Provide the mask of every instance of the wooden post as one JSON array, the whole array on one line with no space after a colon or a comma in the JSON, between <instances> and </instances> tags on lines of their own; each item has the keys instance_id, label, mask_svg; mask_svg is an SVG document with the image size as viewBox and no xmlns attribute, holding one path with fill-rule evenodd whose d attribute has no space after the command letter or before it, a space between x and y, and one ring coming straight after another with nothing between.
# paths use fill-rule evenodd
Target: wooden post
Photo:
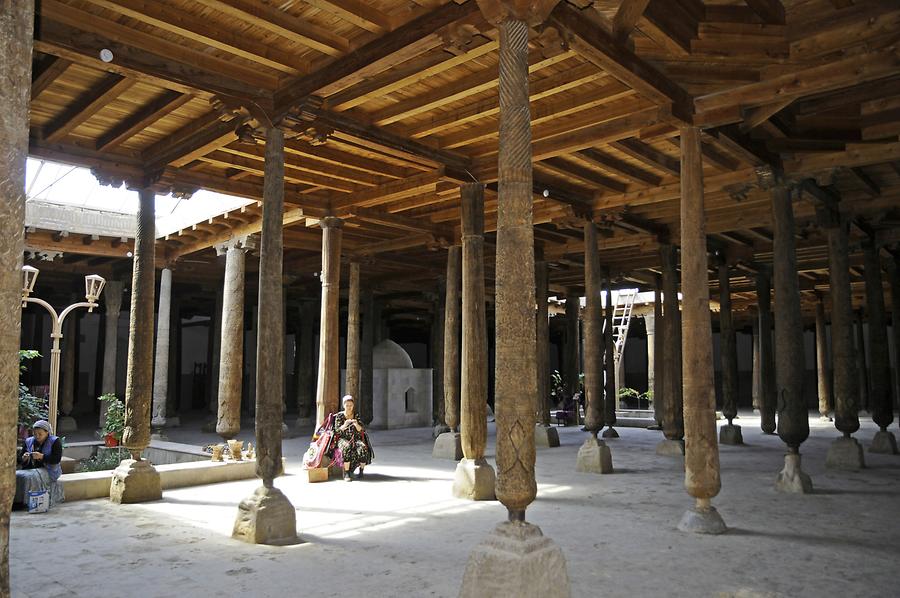
<instances>
[{"instance_id":1,"label":"wooden post","mask_svg":"<svg viewBox=\"0 0 900 598\"><path fill-rule=\"evenodd\" d=\"M220 252L225 251L226 260L223 290L221 335L219 363L218 408L216 431L225 441L232 439L240 432L240 413L243 384L245 271L245 248L236 240L216 249Z\"/></svg>"},{"instance_id":2,"label":"wooden post","mask_svg":"<svg viewBox=\"0 0 900 598\"><path fill-rule=\"evenodd\" d=\"M616 378L615 344L614 315L615 310L612 299L612 284L610 271L607 267L603 273L607 302L605 313L605 332L603 336L604 352L603 350L605 404L604 405L604 422L607 427L602 434L602 438L618 438L619 436L613 426L617 422L616 411L618 402Z\"/></svg>"},{"instance_id":3,"label":"wooden post","mask_svg":"<svg viewBox=\"0 0 900 598\"><path fill-rule=\"evenodd\" d=\"M885 314L884 293L881 271L880 250L871 242L865 242L863 246L864 252L864 269L866 292L866 305L869 317L868 324L868 351L870 366L870 374L869 403L873 421L879 427L869 452L893 454L898 453L896 440L892 432L886 430L893 420L893 404L891 391L890 368L888 350L887 325Z\"/></svg>"},{"instance_id":4,"label":"wooden post","mask_svg":"<svg viewBox=\"0 0 900 598\"><path fill-rule=\"evenodd\" d=\"M356 260L350 263L346 351L346 371L345 394L352 396L358 405L361 403L360 398L360 318L359 313L360 309L360 265Z\"/></svg>"},{"instance_id":5,"label":"wooden post","mask_svg":"<svg viewBox=\"0 0 900 598\"><path fill-rule=\"evenodd\" d=\"M657 454L678 456L684 454L684 431L682 381L681 317L678 296L677 249L672 244L665 244L660 247L662 266L662 277L665 345L667 349L663 354L664 385L661 405L663 417L662 424L665 438L657 445Z\"/></svg>"},{"instance_id":6,"label":"wooden post","mask_svg":"<svg viewBox=\"0 0 900 598\"><path fill-rule=\"evenodd\" d=\"M567 394L574 399L576 393L579 389L579 379L580 369L579 365L580 327L580 295L573 289L567 287L566 292L565 317L565 332L563 366L562 368L563 380ZM578 426L580 419L580 410L575 402L573 422Z\"/></svg>"},{"instance_id":7,"label":"wooden post","mask_svg":"<svg viewBox=\"0 0 900 598\"><path fill-rule=\"evenodd\" d=\"M723 413L729 424L720 429L720 443L725 444L738 445L743 444L742 439L741 427L733 424L733 420L737 414L738 386L738 370L736 336L733 320L731 303L729 265L724 262L719 265L720 313L720 336L723 401Z\"/></svg>"},{"instance_id":8,"label":"wooden post","mask_svg":"<svg viewBox=\"0 0 900 598\"><path fill-rule=\"evenodd\" d=\"M653 393L653 402L654 418L661 429L663 420L665 388L665 379L668 374L665 369L668 364L665 355L667 325L663 312L662 279L658 274L655 278L654 303L654 328L653 349L654 357L653 364L654 372L652 389Z\"/></svg>"},{"instance_id":9,"label":"wooden post","mask_svg":"<svg viewBox=\"0 0 900 598\"><path fill-rule=\"evenodd\" d=\"M432 302L433 315L430 330L430 355L431 359L433 392L432 401L432 420L434 426L445 426L443 384L444 325L444 281L439 281L439 288Z\"/></svg>"},{"instance_id":10,"label":"wooden post","mask_svg":"<svg viewBox=\"0 0 900 598\"><path fill-rule=\"evenodd\" d=\"M761 430L766 434L774 434L776 427L776 393L774 353L772 331L771 293L769 272L760 270L756 278L759 330L759 375L760 385L759 404L761 423Z\"/></svg>"},{"instance_id":11,"label":"wooden post","mask_svg":"<svg viewBox=\"0 0 900 598\"><path fill-rule=\"evenodd\" d=\"M362 291L363 317L363 325L360 354L360 366L361 370L360 377L360 416L365 425L370 424L374 417L373 404L373 353L375 332L377 323L375 319L374 294L371 288L367 288Z\"/></svg>"},{"instance_id":12,"label":"wooden post","mask_svg":"<svg viewBox=\"0 0 900 598\"><path fill-rule=\"evenodd\" d=\"M831 421L830 414L832 410L832 388L828 356L828 347L824 306L823 299L819 296L816 303L815 320L816 352L818 408L821 419Z\"/></svg>"},{"instance_id":13,"label":"wooden post","mask_svg":"<svg viewBox=\"0 0 900 598\"><path fill-rule=\"evenodd\" d=\"M157 314L157 328L153 391L151 426L158 429L167 425L166 407L169 391L169 372L171 324L172 286L172 270L168 268L163 268L160 275L160 285L159 302Z\"/></svg>"},{"instance_id":14,"label":"wooden post","mask_svg":"<svg viewBox=\"0 0 900 598\"><path fill-rule=\"evenodd\" d=\"M446 275L446 288L444 318L444 354L443 359L444 381L444 404L445 422L452 432L459 432L460 418L460 364L459 349L460 327L460 286L461 246L455 245L449 248Z\"/></svg>"},{"instance_id":15,"label":"wooden post","mask_svg":"<svg viewBox=\"0 0 900 598\"><path fill-rule=\"evenodd\" d=\"M682 335L685 454L685 489L695 500L695 506L686 513L679 524L679 529L683 531L718 534L726 530L725 524L710 502L719 492L720 482L718 446L716 440L714 371L710 314L700 131L695 127L682 127L681 132L681 209L682 285L683 298Z\"/></svg>"},{"instance_id":16,"label":"wooden post","mask_svg":"<svg viewBox=\"0 0 900 598\"><path fill-rule=\"evenodd\" d=\"M536 345L538 388L535 407L535 447L560 447L558 431L551 424L551 408L549 400L550 392L550 371L549 367L550 350L548 305L549 285L549 271L547 262L543 260L542 250L536 249L535 275L536 311Z\"/></svg>"},{"instance_id":17,"label":"wooden post","mask_svg":"<svg viewBox=\"0 0 900 598\"><path fill-rule=\"evenodd\" d=\"M856 311L855 323L856 339L856 360L858 377L859 395L860 399L859 404L859 410L871 411L869 399L869 377L867 363L867 350L865 338L863 309L861 308Z\"/></svg>"},{"instance_id":18,"label":"wooden post","mask_svg":"<svg viewBox=\"0 0 900 598\"><path fill-rule=\"evenodd\" d=\"M322 288L320 322L320 334L319 357L316 398L316 428L320 425L329 413L336 413L340 406L339 335L339 311L341 243L343 220L333 217L325 217L319 222L323 232L322 241L322 270L320 275Z\"/></svg>"}]
</instances>

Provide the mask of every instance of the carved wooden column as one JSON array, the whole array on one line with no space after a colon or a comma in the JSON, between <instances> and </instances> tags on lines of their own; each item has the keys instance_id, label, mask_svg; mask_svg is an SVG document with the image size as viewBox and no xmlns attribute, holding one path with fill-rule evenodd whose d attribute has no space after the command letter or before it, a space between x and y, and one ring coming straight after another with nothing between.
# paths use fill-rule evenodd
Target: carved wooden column
<instances>
[{"instance_id":1,"label":"carved wooden column","mask_svg":"<svg viewBox=\"0 0 900 598\"><path fill-rule=\"evenodd\" d=\"M658 274L655 278L654 303L654 328L652 351L654 355L653 364L653 386L652 384L654 418L658 427L662 430L663 414L663 403L665 392L665 379L668 374L665 369L667 365L665 354L667 325L663 313L662 280Z\"/></svg>"},{"instance_id":2,"label":"carved wooden column","mask_svg":"<svg viewBox=\"0 0 900 598\"><path fill-rule=\"evenodd\" d=\"M356 260L350 263L349 279L346 360L345 394L352 396L358 405L360 402L360 317L359 313L360 301L360 265Z\"/></svg>"},{"instance_id":3,"label":"carved wooden column","mask_svg":"<svg viewBox=\"0 0 900 598\"><path fill-rule=\"evenodd\" d=\"M151 423L152 427L157 430L166 426L166 405L168 396L169 360L171 309L172 272L169 267L161 270L159 300L157 315L157 327ZM155 435L163 436L157 431Z\"/></svg>"},{"instance_id":4,"label":"carved wooden column","mask_svg":"<svg viewBox=\"0 0 900 598\"><path fill-rule=\"evenodd\" d=\"M274 479L283 472L282 457L284 365L283 252L284 158L284 131L271 126L265 130L265 156L262 222L260 241L257 350L256 366L256 414L255 433L257 444L256 473L263 483L253 494L240 503L232 534L235 538L252 543L265 544L282 544L296 540L296 517L294 507L286 496L273 485Z\"/></svg>"},{"instance_id":5,"label":"carved wooden column","mask_svg":"<svg viewBox=\"0 0 900 598\"><path fill-rule=\"evenodd\" d=\"M363 309L362 335L360 353L360 394L359 409L360 417L365 425L369 425L374 418L373 405L373 361L374 337L377 323L375 319L374 294L371 288L367 288L361 291L361 298Z\"/></svg>"},{"instance_id":6,"label":"carved wooden column","mask_svg":"<svg viewBox=\"0 0 900 598\"><path fill-rule=\"evenodd\" d=\"M585 290L586 303L583 316L584 322L584 386L586 398L585 427L590 434L578 451L576 465L576 472L602 473L612 473L613 469L610 449L604 441L598 439L598 433L603 428L605 415L604 386L604 363L604 337L602 315L602 298L601 277L596 224L588 221L584 226Z\"/></svg>"},{"instance_id":7,"label":"carved wooden column","mask_svg":"<svg viewBox=\"0 0 900 598\"><path fill-rule=\"evenodd\" d=\"M727 425L721 427L719 436L721 444L738 445L743 444L741 427L732 423L737 413L738 387L738 370L736 336L732 314L729 269L728 264L724 262L719 265L720 311L720 333L721 361L723 396L723 414L728 421Z\"/></svg>"},{"instance_id":8,"label":"carved wooden column","mask_svg":"<svg viewBox=\"0 0 900 598\"><path fill-rule=\"evenodd\" d=\"M507 509L509 521L500 524L470 556L460 593L461 598L506 595L526 598L551 595L568 596L570 592L564 556L559 547L543 535L538 527L525 522L526 509L536 496L534 433L534 408L537 390L537 363L534 315L535 311L534 249L532 215L532 175L530 113L528 83L529 25L541 24L557 0L479 0L479 6L488 21L498 26L500 34L499 67L499 152L498 157L499 199L496 246L495 361L495 408L497 431L497 497ZM531 574L536 567L541 567L541 575ZM496 571L503 572L502 579L497 579Z\"/></svg>"},{"instance_id":9,"label":"carved wooden column","mask_svg":"<svg viewBox=\"0 0 900 598\"><path fill-rule=\"evenodd\" d=\"M759 413L760 381L760 374L759 370L760 366L759 339L759 320L758 316L752 320L752 340L751 389L751 402L752 408L755 413Z\"/></svg>"},{"instance_id":10,"label":"carved wooden column","mask_svg":"<svg viewBox=\"0 0 900 598\"><path fill-rule=\"evenodd\" d=\"M760 387L759 402L761 429L765 434L774 434L776 427L776 395L774 351L772 329L771 292L769 272L760 270L756 278L759 330L759 381Z\"/></svg>"},{"instance_id":11,"label":"carved wooden column","mask_svg":"<svg viewBox=\"0 0 900 598\"><path fill-rule=\"evenodd\" d=\"M460 364L459 349L460 327L460 273L462 249L459 245L449 247L447 260L444 310L443 363L444 418L449 431L439 435L435 441L432 457L459 460L463 457L461 438L459 430L460 420Z\"/></svg>"},{"instance_id":12,"label":"carved wooden column","mask_svg":"<svg viewBox=\"0 0 900 598\"><path fill-rule=\"evenodd\" d=\"M479 183L468 183L461 186L462 294L462 345L460 430L462 448L464 457L457 466L452 491L454 496L474 500L494 500L495 473L484 457L487 439L487 369L488 359L487 350L483 250L484 220L484 186Z\"/></svg>"},{"instance_id":13,"label":"carved wooden column","mask_svg":"<svg viewBox=\"0 0 900 598\"><path fill-rule=\"evenodd\" d=\"M536 298L536 346L538 381L538 388L537 401L535 407L535 443L537 447L560 447L558 431L551 425L550 404L548 400L550 392L549 354L550 350L548 305L549 287L549 274L547 261L537 260L535 264Z\"/></svg>"},{"instance_id":14,"label":"carved wooden column","mask_svg":"<svg viewBox=\"0 0 900 598\"><path fill-rule=\"evenodd\" d=\"M123 461L113 472L109 499L116 503L132 503L161 499L161 488L159 474L149 462L140 457L150 442L150 416L153 376L153 346L155 266L155 190L148 184L140 188L133 261L127 373L126 378L124 445L129 451L132 458Z\"/></svg>"},{"instance_id":15,"label":"carved wooden column","mask_svg":"<svg viewBox=\"0 0 900 598\"><path fill-rule=\"evenodd\" d=\"M294 427L305 430L313 425L314 403L313 389L314 385L314 358L315 324L318 305L316 301L301 301L299 308L299 318L297 356L297 382L296 397L298 416Z\"/></svg>"},{"instance_id":16,"label":"carved wooden column","mask_svg":"<svg viewBox=\"0 0 900 598\"><path fill-rule=\"evenodd\" d=\"M897 454L898 450L895 436L887 429L893 420L893 407L888 348L887 325L885 314L884 293L881 270L880 251L872 242L865 242L863 246L864 252L864 269L866 292L866 306L868 313L868 352L870 364L870 376L869 404L873 421L879 428L874 437L869 451L875 453Z\"/></svg>"},{"instance_id":17,"label":"carved wooden column","mask_svg":"<svg viewBox=\"0 0 900 598\"><path fill-rule=\"evenodd\" d=\"M835 427L843 434L830 445L826 459L826 467L830 468L857 471L864 466L864 455L861 445L851 435L859 429L859 386L854 355L852 296L849 268L849 250L848 245L849 223L846 219L830 218L825 221L828 241L831 306L831 332L833 369L834 417Z\"/></svg>"},{"instance_id":18,"label":"carved wooden column","mask_svg":"<svg viewBox=\"0 0 900 598\"><path fill-rule=\"evenodd\" d=\"M821 419L831 421L832 403L832 388L828 356L828 347L824 304L822 296L818 296L816 304L815 321L817 380L818 407Z\"/></svg>"},{"instance_id":19,"label":"carved wooden column","mask_svg":"<svg viewBox=\"0 0 900 598\"><path fill-rule=\"evenodd\" d=\"M865 338L863 309L861 308L856 311L855 321L856 341L856 360L860 401L858 406L860 411L871 411L869 400L869 382L867 362L867 350Z\"/></svg>"},{"instance_id":20,"label":"carved wooden column","mask_svg":"<svg viewBox=\"0 0 900 598\"><path fill-rule=\"evenodd\" d=\"M900 401L900 258L895 256L894 261L890 269L891 323L892 335L894 348L893 359L891 366L895 372L894 401Z\"/></svg>"},{"instance_id":21,"label":"carved wooden column","mask_svg":"<svg viewBox=\"0 0 900 598\"><path fill-rule=\"evenodd\" d=\"M0 82L0 102L3 112L0 122L0 137L3 141L0 162L0 227L0 302L0 347L3 357L0 361L0 390L4 399L0 404L0 466L4 472L0 479L0 491L4 498L0 503L0 596L10 596L9 556L10 510L15 488L15 476L18 414L16 397L19 389L19 363L17 352L20 347L22 278L25 220L25 186L29 131L29 118L34 12L34 0L0 0Z\"/></svg>"},{"instance_id":22,"label":"carved wooden column","mask_svg":"<svg viewBox=\"0 0 900 598\"><path fill-rule=\"evenodd\" d=\"M721 517L710 502L720 491L719 455L716 439L714 366L712 350L712 335L709 304L708 270L700 132L697 127L681 127L681 210L682 286L683 300L682 335L685 451L685 489L695 500L695 505L686 512L678 526L681 531L713 534L724 533L726 527Z\"/></svg>"},{"instance_id":23,"label":"carved wooden column","mask_svg":"<svg viewBox=\"0 0 900 598\"><path fill-rule=\"evenodd\" d=\"M71 414L74 408L75 396L75 391L77 384L77 373L76 356L79 350L78 328L77 323L78 317L77 313L73 313L65 320L64 327L62 361L62 383L60 391L59 404L60 414L54 432L61 435L77 431L77 422Z\"/></svg>"},{"instance_id":24,"label":"carved wooden column","mask_svg":"<svg viewBox=\"0 0 900 598\"><path fill-rule=\"evenodd\" d=\"M440 281L438 290L432 302L433 315L430 330L430 358L432 370L432 419L436 434L448 431L445 424L443 385L444 323L444 282Z\"/></svg>"},{"instance_id":25,"label":"carved wooden column","mask_svg":"<svg viewBox=\"0 0 900 598\"><path fill-rule=\"evenodd\" d=\"M660 247L662 266L662 277L664 320L664 336L666 349L663 355L664 384L661 405L663 417L662 422L664 437L656 447L656 454L680 457L684 455L684 431L682 381L681 317L678 296L677 249L674 245L665 244Z\"/></svg>"},{"instance_id":26,"label":"carved wooden column","mask_svg":"<svg viewBox=\"0 0 900 598\"><path fill-rule=\"evenodd\" d=\"M118 338L118 324L122 302L123 282L115 279L107 282L103 289L104 313L104 343L103 364L101 390L102 394L116 394L117 390ZM99 425L101 429L105 424L107 402L101 402Z\"/></svg>"},{"instance_id":27,"label":"carved wooden column","mask_svg":"<svg viewBox=\"0 0 900 598\"><path fill-rule=\"evenodd\" d=\"M233 439L240 431L240 413L243 382L245 272L245 256L246 246L238 239L216 247L218 254L225 253L226 259L223 292L219 365L218 406L216 432L225 440Z\"/></svg>"},{"instance_id":28,"label":"carved wooden column","mask_svg":"<svg viewBox=\"0 0 900 598\"><path fill-rule=\"evenodd\" d=\"M568 395L574 399L575 393L579 391L579 381L580 367L579 363L580 329L580 294L573 289L566 288L565 317L565 335L563 349L563 360L562 369L564 386ZM572 420L576 426L580 423L580 409L576 402L574 409L574 415Z\"/></svg>"},{"instance_id":29,"label":"carved wooden column","mask_svg":"<svg viewBox=\"0 0 900 598\"><path fill-rule=\"evenodd\" d=\"M792 203L792 190L777 180L771 190L772 210L774 222L774 264L773 268L775 292L775 354L778 407L778 435L788 448L783 469L776 480L776 489L784 492L803 493L811 492L812 484L809 476L802 471L799 448L809 435L808 412L803 394L805 366L802 319L795 242L795 228Z\"/></svg>"},{"instance_id":30,"label":"carved wooden column","mask_svg":"<svg viewBox=\"0 0 900 598\"><path fill-rule=\"evenodd\" d=\"M221 354L221 343L222 319L224 296L224 284L219 284L215 290L215 300L212 313L210 317L211 321L210 331L211 337L210 344L210 385L209 394L210 398L208 408L214 418L211 425L205 427L204 431L215 431L215 421L218 411L218 399L219 377Z\"/></svg>"},{"instance_id":31,"label":"carved wooden column","mask_svg":"<svg viewBox=\"0 0 900 598\"><path fill-rule=\"evenodd\" d=\"M605 397L604 410L604 421L607 427L602 434L602 438L618 438L619 436L613 426L617 422L616 409L618 401L618 390L616 374L617 367L615 355L614 305L612 299L612 284L610 272L608 268L603 271L607 303L604 314L605 318L605 332L602 337L604 346L603 355L604 375L604 393Z\"/></svg>"},{"instance_id":32,"label":"carved wooden column","mask_svg":"<svg viewBox=\"0 0 900 598\"><path fill-rule=\"evenodd\" d=\"M325 217L319 222L323 232L322 241L322 270L320 276L322 289L319 340L319 355L316 396L316 427L320 426L329 413L336 413L340 407L339 320L340 266L341 245L343 221L335 217Z\"/></svg>"}]
</instances>

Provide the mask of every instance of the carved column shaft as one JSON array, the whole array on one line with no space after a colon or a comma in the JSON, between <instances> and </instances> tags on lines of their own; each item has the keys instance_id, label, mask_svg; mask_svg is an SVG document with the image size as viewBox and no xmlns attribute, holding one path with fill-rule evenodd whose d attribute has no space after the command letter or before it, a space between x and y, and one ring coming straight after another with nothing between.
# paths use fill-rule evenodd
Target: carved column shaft
<instances>
[{"instance_id":1,"label":"carved column shaft","mask_svg":"<svg viewBox=\"0 0 900 598\"><path fill-rule=\"evenodd\" d=\"M821 417L827 418L831 412L832 396L832 387L829 372L828 348L826 329L824 302L820 297L816 304L815 321L816 349L817 379L818 407Z\"/></svg>"},{"instance_id":2,"label":"carved column shaft","mask_svg":"<svg viewBox=\"0 0 900 598\"><path fill-rule=\"evenodd\" d=\"M60 412L67 416L71 415L74 405L75 391L77 374L76 367L76 355L78 348L77 313L72 312L65 320L63 337L64 341L62 376L63 382L60 395Z\"/></svg>"},{"instance_id":3,"label":"carved column shaft","mask_svg":"<svg viewBox=\"0 0 900 598\"><path fill-rule=\"evenodd\" d=\"M654 417L657 422L661 423L663 419L665 388L665 379L668 374L666 368L669 364L665 356L667 343L666 330L667 325L663 312L662 284L661 277L657 275L654 299L654 330L652 351L654 355L653 362L653 386L652 384Z\"/></svg>"},{"instance_id":4,"label":"carved column shaft","mask_svg":"<svg viewBox=\"0 0 900 598\"><path fill-rule=\"evenodd\" d=\"M738 370L736 336L732 313L730 289L729 266L724 263L719 265L720 297L720 336L723 400L723 413L730 426L737 413L738 389Z\"/></svg>"},{"instance_id":5,"label":"carved column shaft","mask_svg":"<svg viewBox=\"0 0 900 598\"><path fill-rule=\"evenodd\" d=\"M778 422L777 429L779 436L788 446L790 452L796 453L809 434L808 414L803 394L805 366L801 307L795 243L795 228L791 192L786 186L778 185L771 190L772 208L774 223L774 275L775 297L775 354L778 407Z\"/></svg>"},{"instance_id":6,"label":"carved column shaft","mask_svg":"<svg viewBox=\"0 0 900 598\"><path fill-rule=\"evenodd\" d=\"M245 268L245 250L232 243L227 249L223 293L219 365L218 408L216 431L224 440L233 439L240 431L240 412L243 381Z\"/></svg>"},{"instance_id":7,"label":"carved column shaft","mask_svg":"<svg viewBox=\"0 0 900 598\"><path fill-rule=\"evenodd\" d=\"M284 322L282 280L283 266L284 142L284 132L275 126L266 130L262 225L260 240L259 278L259 304L256 373L256 423L257 457L256 472L266 488L271 488L275 479L281 469L282 443L284 367Z\"/></svg>"},{"instance_id":8,"label":"carved column shaft","mask_svg":"<svg viewBox=\"0 0 900 598\"><path fill-rule=\"evenodd\" d=\"M864 271L866 287L866 305L868 313L868 353L870 366L869 379L870 383L869 394L869 404L874 422L884 431L893 420L893 407L891 397L887 329L879 249L870 243L864 243Z\"/></svg>"},{"instance_id":9,"label":"carved column shaft","mask_svg":"<svg viewBox=\"0 0 900 598\"><path fill-rule=\"evenodd\" d=\"M708 270L701 155L700 132L696 127L681 128L681 214L682 282L683 304L682 336L685 448L685 488L698 501L698 505L717 495L720 489L719 458L715 418L715 391L711 325L709 303Z\"/></svg>"},{"instance_id":10,"label":"carved column shaft","mask_svg":"<svg viewBox=\"0 0 900 598\"><path fill-rule=\"evenodd\" d=\"M563 364L563 377L566 390L571 397L578 391L580 370L579 363L580 325L579 321L580 313L580 298L578 292L573 289L566 289L565 320L565 334Z\"/></svg>"},{"instance_id":11,"label":"carved column shaft","mask_svg":"<svg viewBox=\"0 0 900 598\"><path fill-rule=\"evenodd\" d=\"M374 339L377 323L375 319L374 294L371 289L364 289L361 294L364 315L360 354L360 391L359 410L361 419L365 425L370 424L374 416L373 409L373 357Z\"/></svg>"},{"instance_id":12,"label":"carved column shaft","mask_svg":"<svg viewBox=\"0 0 900 598\"><path fill-rule=\"evenodd\" d=\"M327 217L319 221L323 232L322 243L322 270L320 275L322 288L320 323L320 339L316 399L317 410L316 426L321 425L328 413L336 413L340 408L339 326L340 263L342 230L342 222L339 218Z\"/></svg>"},{"instance_id":13,"label":"carved column shaft","mask_svg":"<svg viewBox=\"0 0 900 598\"><path fill-rule=\"evenodd\" d=\"M347 335L346 348L346 380L345 387L346 393L354 398L358 405L360 401L360 316L359 312L360 302L360 264L354 261L350 263L348 305Z\"/></svg>"},{"instance_id":14,"label":"carved column shaft","mask_svg":"<svg viewBox=\"0 0 900 598\"><path fill-rule=\"evenodd\" d=\"M159 302L157 316L157 330L154 374L152 416L151 423L154 427L164 426L166 422L166 404L168 396L168 380L169 376L171 305L172 271L168 268L163 268L161 272L160 283Z\"/></svg>"},{"instance_id":15,"label":"carved column shaft","mask_svg":"<svg viewBox=\"0 0 900 598\"><path fill-rule=\"evenodd\" d=\"M584 383L586 399L585 427L595 438L604 425L604 378L602 304L602 294L599 255L596 224L587 221L583 229L584 236L585 290L586 303L583 316L585 341L584 346Z\"/></svg>"},{"instance_id":16,"label":"carved column shaft","mask_svg":"<svg viewBox=\"0 0 900 598\"><path fill-rule=\"evenodd\" d=\"M484 186L478 183L468 183L461 186L462 276L462 361L461 384L461 444L464 456L468 459L476 460L484 458L487 437L486 415L488 372L483 251L484 219Z\"/></svg>"},{"instance_id":17,"label":"carved column shaft","mask_svg":"<svg viewBox=\"0 0 900 598\"><path fill-rule=\"evenodd\" d=\"M664 394L662 403L663 413L663 429L665 437L670 440L682 440L684 436L682 381L681 320L678 296L677 250L672 244L666 244L660 247L662 262L662 276L664 311L664 336L667 350L663 353L664 385Z\"/></svg>"},{"instance_id":18,"label":"carved column shaft","mask_svg":"<svg viewBox=\"0 0 900 598\"><path fill-rule=\"evenodd\" d=\"M532 207L532 179L530 109L528 93L528 25L523 21L508 18L500 23L499 103L500 107L498 172L499 176L499 200L496 256L496 337L495 398L497 429L497 498L508 508L510 519L524 520L526 507L534 500L536 489L534 474L535 452L533 429L533 412L537 390L536 349L534 319L535 300Z\"/></svg>"},{"instance_id":19,"label":"carved column shaft","mask_svg":"<svg viewBox=\"0 0 900 598\"><path fill-rule=\"evenodd\" d=\"M135 460L140 460L142 451L150 444L150 416L153 382L153 341L155 278L155 192L151 187L139 190L139 201L133 258L133 272L131 288L131 300L125 406L125 426L123 434L123 443Z\"/></svg>"},{"instance_id":20,"label":"carved column shaft","mask_svg":"<svg viewBox=\"0 0 900 598\"><path fill-rule=\"evenodd\" d=\"M446 425L444 410L444 372L443 368L444 350L444 309L445 281L441 281L438 285L438 291L433 302L433 317L430 331L433 395L432 399L433 413L433 422L437 425Z\"/></svg>"},{"instance_id":21,"label":"carved column shaft","mask_svg":"<svg viewBox=\"0 0 900 598\"><path fill-rule=\"evenodd\" d=\"M101 390L103 394L116 394L117 371L118 322L121 310L123 283L117 280L107 281L104 287L103 294L105 310L104 317L104 345L103 372Z\"/></svg>"},{"instance_id":22,"label":"carved column shaft","mask_svg":"<svg viewBox=\"0 0 900 598\"><path fill-rule=\"evenodd\" d=\"M547 261L538 261L535 268L536 284L536 346L538 385L536 409L536 421L545 426L550 426L550 406L548 399L550 392L550 374L549 367L550 347L548 305L549 285L548 266Z\"/></svg>"},{"instance_id":23,"label":"carved column shaft","mask_svg":"<svg viewBox=\"0 0 900 598\"><path fill-rule=\"evenodd\" d=\"M859 409L864 410L871 411L869 396L869 378L866 355L868 350L866 346L863 315L863 309L856 310L855 320L856 342L856 363L857 367L859 395L860 399L859 404Z\"/></svg>"},{"instance_id":24,"label":"carved column shaft","mask_svg":"<svg viewBox=\"0 0 900 598\"><path fill-rule=\"evenodd\" d=\"M896 258L890 272L891 298L891 325L895 351L894 349L892 367L896 373L896 383L894 389L894 402L900 400L900 260Z\"/></svg>"},{"instance_id":25,"label":"carved column shaft","mask_svg":"<svg viewBox=\"0 0 900 598\"><path fill-rule=\"evenodd\" d=\"M759 382L760 386L759 405L762 431L768 434L774 433L776 429L776 393L774 352L773 341L770 279L767 272L759 272L756 279L757 292L759 331Z\"/></svg>"},{"instance_id":26,"label":"carved column shaft","mask_svg":"<svg viewBox=\"0 0 900 598\"><path fill-rule=\"evenodd\" d=\"M758 411L760 407L759 399L760 393L760 374L759 370L760 366L759 341L759 317L753 319L752 324L752 347L751 396L752 408Z\"/></svg>"},{"instance_id":27,"label":"carved column shaft","mask_svg":"<svg viewBox=\"0 0 900 598\"><path fill-rule=\"evenodd\" d=\"M298 419L305 419L311 417L314 403L313 392L313 369L315 330L316 301L303 301L299 307L299 324L297 344L297 401Z\"/></svg>"},{"instance_id":28,"label":"carved column shaft","mask_svg":"<svg viewBox=\"0 0 900 598\"><path fill-rule=\"evenodd\" d=\"M209 393L210 399L208 408L211 414L217 415L218 411L218 399L219 377L221 354L223 299L224 290L223 285L219 285L215 292L215 300L211 319L210 334L212 335L211 340L211 357L210 378L211 384Z\"/></svg>"},{"instance_id":29,"label":"carved column shaft","mask_svg":"<svg viewBox=\"0 0 900 598\"><path fill-rule=\"evenodd\" d=\"M604 344L603 361L605 375L604 388L605 399L604 404L604 422L608 429L607 433L612 433L611 429L617 420L616 409L618 400L617 393L616 377L615 346L614 313L615 309L612 298L612 287L610 273L607 268L604 272L604 284L606 292L607 302L605 313L605 332L602 339Z\"/></svg>"},{"instance_id":30,"label":"carved column shaft","mask_svg":"<svg viewBox=\"0 0 900 598\"><path fill-rule=\"evenodd\" d=\"M460 423L460 363L459 350L460 328L460 285L461 279L460 272L462 251L460 246L454 245L448 249L446 276L446 285L444 319L444 352L443 357L444 385L444 404L445 422L452 431L458 431Z\"/></svg>"}]
</instances>

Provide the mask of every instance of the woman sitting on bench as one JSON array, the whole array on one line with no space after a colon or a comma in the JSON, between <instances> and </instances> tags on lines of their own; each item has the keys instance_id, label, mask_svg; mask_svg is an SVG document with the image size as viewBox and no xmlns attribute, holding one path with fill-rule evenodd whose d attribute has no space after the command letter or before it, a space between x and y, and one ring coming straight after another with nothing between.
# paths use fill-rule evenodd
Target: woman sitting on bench
<instances>
[{"instance_id":1,"label":"woman sitting on bench","mask_svg":"<svg viewBox=\"0 0 900 598\"><path fill-rule=\"evenodd\" d=\"M62 444L59 438L51 434L51 427L48 421L40 420L33 424L33 435L25 439L18 462L20 468L16 472L16 486L14 504L25 504L29 492L38 491L49 491L51 506L63 501L64 497L62 486L56 483L62 472L60 464L62 457Z\"/></svg>"}]
</instances>

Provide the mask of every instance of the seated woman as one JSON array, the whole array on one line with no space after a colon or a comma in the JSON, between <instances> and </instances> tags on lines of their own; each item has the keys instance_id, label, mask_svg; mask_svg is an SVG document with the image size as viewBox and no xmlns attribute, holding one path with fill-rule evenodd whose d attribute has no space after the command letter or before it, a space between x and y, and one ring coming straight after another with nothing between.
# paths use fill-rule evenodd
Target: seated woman
<instances>
[{"instance_id":1,"label":"seated woman","mask_svg":"<svg viewBox=\"0 0 900 598\"><path fill-rule=\"evenodd\" d=\"M362 423L357 418L355 410L355 400L351 395L345 395L342 400L343 411L336 413L334 424L334 431L337 438L337 447L341 452L343 460L343 480L352 481L351 474L358 467L359 471L357 479L362 479L365 465L371 463L374 453Z\"/></svg>"},{"instance_id":2,"label":"seated woman","mask_svg":"<svg viewBox=\"0 0 900 598\"><path fill-rule=\"evenodd\" d=\"M62 444L59 438L51 434L50 424L44 420L39 420L33 424L33 435L25 439L21 455L18 459L20 469L16 470L16 486L14 503L25 504L29 491L50 491L50 502L51 506L63 501L64 497L62 486L56 483L62 472L60 464L62 457Z\"/></svg>"}]
</instances>

